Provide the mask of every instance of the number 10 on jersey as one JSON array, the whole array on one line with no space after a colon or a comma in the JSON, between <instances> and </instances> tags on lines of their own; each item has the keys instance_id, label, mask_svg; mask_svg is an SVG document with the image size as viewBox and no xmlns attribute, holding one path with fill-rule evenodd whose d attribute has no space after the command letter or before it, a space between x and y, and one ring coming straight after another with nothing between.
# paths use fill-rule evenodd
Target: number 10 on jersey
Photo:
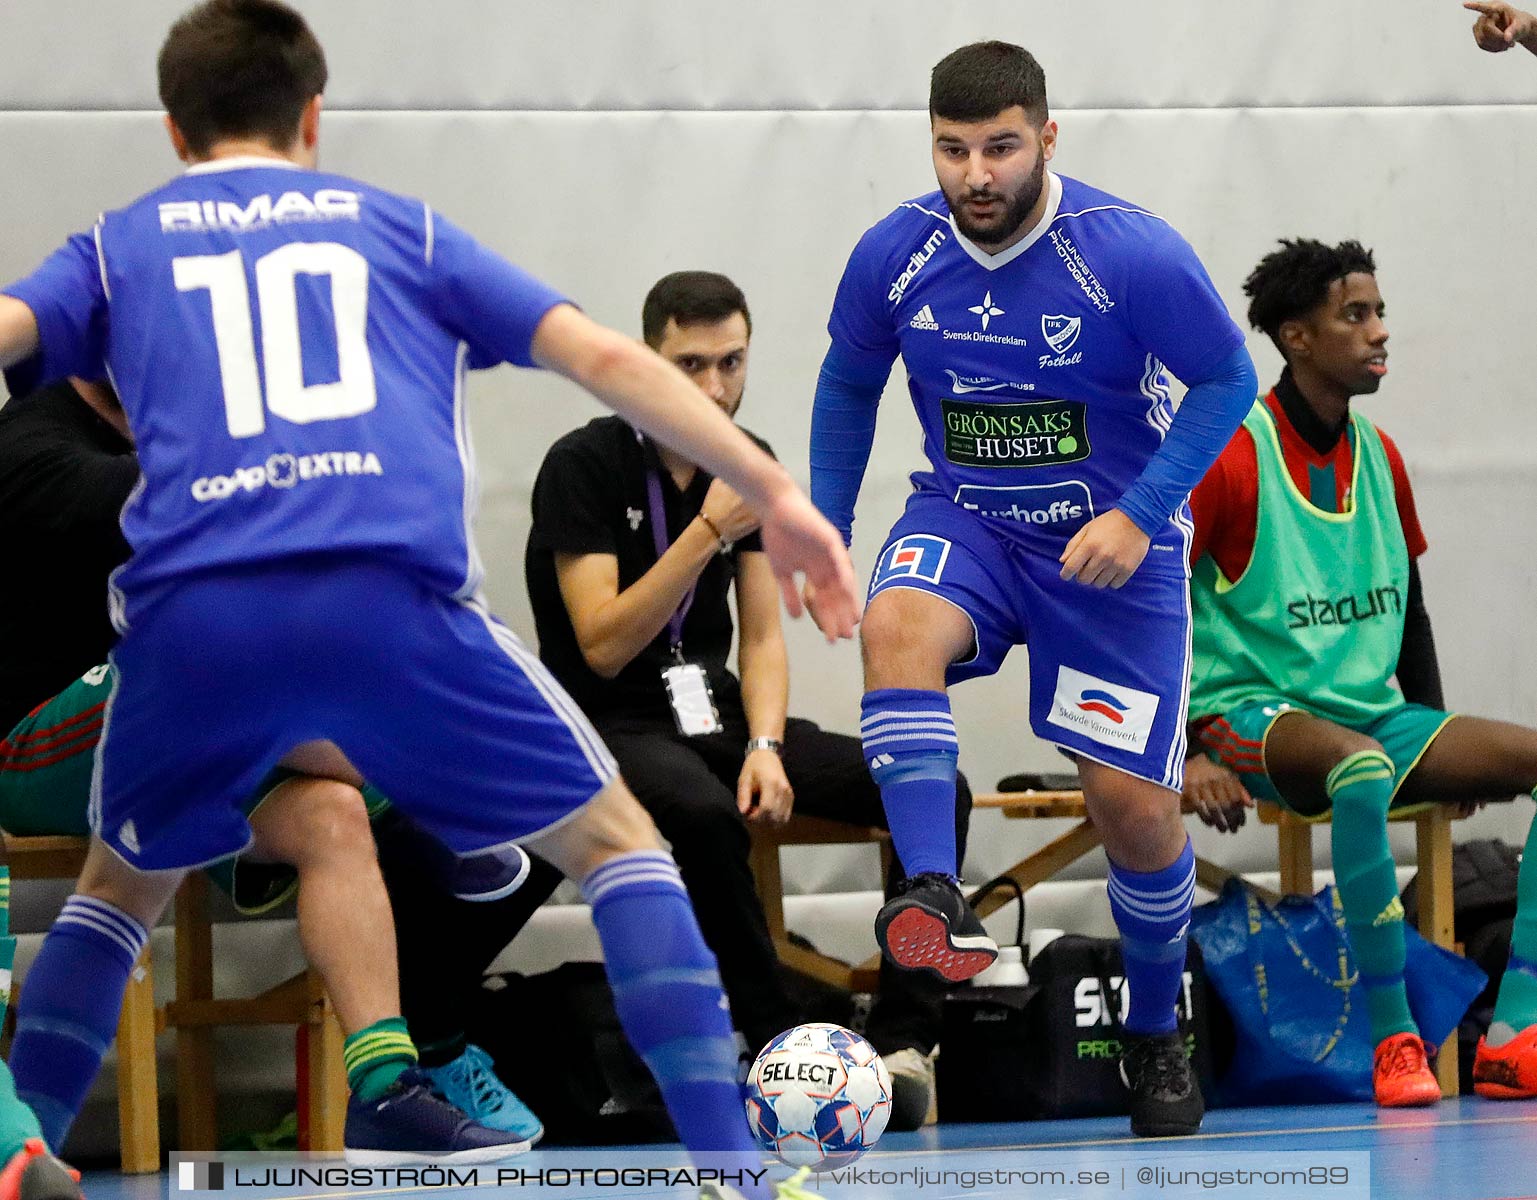
<instances>
[{"instance_id":1,"label":"number 10 on jersey","mask_svg":"<svg viewBox=\"0 0 1537 1200\"><path fill-rule=\"evenodd\" d=\"M171 262L178 291L208 291L228 428L232 438L254 437L265 431L267 411L296 424L347 418L372 410L377 401L373 366L366 342L369 263L355 249L337 243L294 242L263 255L255 261L255 307L260 316L262 372L258 372L252 301L241 250L219 255L180 257ZM305 384L296 279L299 274L328 276L331 282L333 335L337 352L338 378L332 382Z\"/></svg>"}]
</instances>

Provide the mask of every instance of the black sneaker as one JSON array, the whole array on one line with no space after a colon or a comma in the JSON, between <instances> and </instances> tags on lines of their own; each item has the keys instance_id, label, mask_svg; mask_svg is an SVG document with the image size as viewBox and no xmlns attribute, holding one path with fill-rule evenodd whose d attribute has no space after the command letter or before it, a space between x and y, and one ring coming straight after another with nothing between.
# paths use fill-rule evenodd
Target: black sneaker
<instances>
[{"instance_id":1,"label":"black sneaker","mask_svg":"<svg viewBox=\"0 0 1537 1200\"><path fill-rule=\"evenodd\" d=\"M998 947L960 892L955 879L936 873L923 873L900 882L898 894L884 904L875 921L876 939L888 961L907 970L926 970L953 984L972 978L998 958Z\"/></svg>"},{"instance_id":2,"label":"black sneaker","mask_svg":"<svg viewBox=\"0 0 1537 1200\"><path fill-rule=\"evenodd\" d=\"M1123 1049L1120 1064L1121 1078L1131 1092L1130 1110L1132 1132L1138 1137L1167 1137L1191 1135L1199 1130L1204 1114L1204 1100L1187 1055L1184 1034L1177 1032L1144 1036L1122 1031Z\"/></svg>"},{"instance_id":3,"label":"black sneaker","mask_svg":"<svg viewBox=\"0 0 1537 1200\"><path fill-rule=\"evenodd\" d=\"M460 1110L434 1094L427 1076L417 1067L404 1072L388 1092L368 1103L353 1095L349 1101L344 1132L344 1154L347 1162L367 1166L416 1163L492 1163L530 1150L531 1139L478 1124Z\"/></svg>"}]
</instances>

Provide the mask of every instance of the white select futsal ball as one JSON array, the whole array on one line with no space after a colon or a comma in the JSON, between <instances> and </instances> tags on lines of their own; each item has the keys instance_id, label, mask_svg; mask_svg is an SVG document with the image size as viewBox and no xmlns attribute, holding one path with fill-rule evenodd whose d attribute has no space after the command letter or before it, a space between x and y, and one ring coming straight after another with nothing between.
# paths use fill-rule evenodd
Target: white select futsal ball
<instances>
[{"instance_id":1,"label":"white select futsal ball","mask_svg":"<svg viewBox=\"0 0 1537 1200\"><path fill-rule=\"evenodd\" d=\"M749 1124L759 1144L790 1166L819 1170L850 1164L878 1141L888 1122L891 1106L891 1079L883 1060L867 1040L845 1027L828 1023L802 1024L774 1038L759 1054L748 1075L746 1108Z\"/></svg>"}]
</instances>

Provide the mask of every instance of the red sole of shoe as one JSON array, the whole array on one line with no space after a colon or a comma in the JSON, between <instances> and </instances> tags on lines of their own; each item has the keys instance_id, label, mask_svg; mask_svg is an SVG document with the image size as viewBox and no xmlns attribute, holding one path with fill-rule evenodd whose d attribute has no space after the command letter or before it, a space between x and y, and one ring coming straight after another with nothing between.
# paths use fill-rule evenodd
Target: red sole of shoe
<instances>
[{"instance_id":1,"label":"red sole of shoe","mask_svg":"<svg viewBox=\"0 0 1537 1200\"><path fill-rule=\"evenodd\" d=\"M1414 1095L1391 1101L1386 1101L1380 1098L1376 1099L1376 1106L1386 1108L1402 1108L1425 1107L1431 1106L1439 1102L1442 1098L1439 1089L1432 1095Z\"/></svg>"},{"instance_id":2,"label":"red sole of shoe","mask_svg":"<svg viewBox=\"0 0 1537 1200\"><path fill-rule=\"evenodd\" d=\"M943 920L919 908L911 908L898 914L886 928L887 955L898 965L909 970L927 969L950 982L957 983L970 979L991 965L997 956L995 952L960 950L951 945L947 926Z\"/></svg>"},{"instance_id":3,"label":"red sole of shoe","mask_svg":"<svg viewBox=\"0 0 1537 1200\"><path fill-rule=\"evenodd\" d=\"M1486 1082L1474 1082L1474 1092L1484 1098L1508 1100L1516 1100L1537 1098L1537 1089L1526 1089L1509 1087L1501 1084Z\"/></svg>"}]
</instances>

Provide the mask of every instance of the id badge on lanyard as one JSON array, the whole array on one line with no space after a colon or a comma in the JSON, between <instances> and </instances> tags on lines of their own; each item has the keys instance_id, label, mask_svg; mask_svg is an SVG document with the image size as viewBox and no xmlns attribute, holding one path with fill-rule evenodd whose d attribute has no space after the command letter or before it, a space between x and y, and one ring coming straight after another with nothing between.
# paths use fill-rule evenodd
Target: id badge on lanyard
<instances>
[{"instance_id":1,"label":"id badge on lanyard","mask_svg":"<svg viewBox=\"0 0 1537 1200\"><path fill-rule=\"evenodd\" d=\"M686 661L683 654L682 633L684 621L695 597L695 587L690 587L668 624L669 643L675 662L662 670L661 674L677 728L683 736L701 736L719 732L722 726L705 669L701 664ZM660 479L655 470L647 470L647 483L652 531L658 559L665 553L668 545L665 514Z\"/></svg>"}]
</instances>

